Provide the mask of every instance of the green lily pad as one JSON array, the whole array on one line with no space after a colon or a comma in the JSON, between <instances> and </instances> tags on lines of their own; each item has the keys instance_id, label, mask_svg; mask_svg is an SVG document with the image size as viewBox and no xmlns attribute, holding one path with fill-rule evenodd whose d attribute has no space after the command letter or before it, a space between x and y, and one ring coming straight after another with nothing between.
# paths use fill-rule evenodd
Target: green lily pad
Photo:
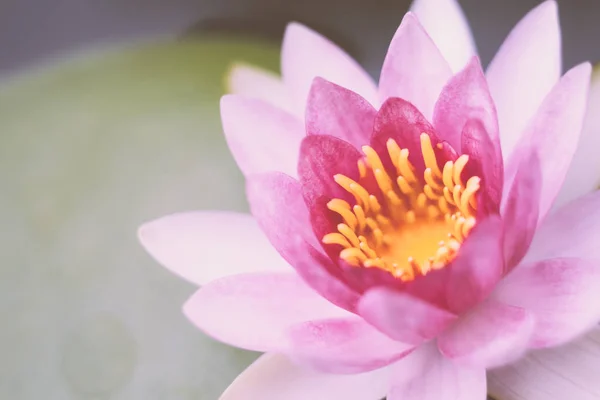
<instances>
[{"instance_id":1,"label":"green lily pad","mask_svg":"<svg viewBox=\"0 0 600 400\"><path fill-rule=\"evenodd\" d=\"M140 44L75 58L4 81L0 89L0 172L3 185L0 215L3 224L0 275L0 399L117 399L214 400L255 355L219 345L192 327L180 311L182 304L194 290L194 286L168 273L146 254L137 242L136 229L142 222L173 212L194 209L246 209L242 178L223 139L218 110L219 97L224 93L223 76L231 62L242 61L274 69L278 62L278 49L270 44L231 38L216 38Z\"/></svg>"}]
</instances>

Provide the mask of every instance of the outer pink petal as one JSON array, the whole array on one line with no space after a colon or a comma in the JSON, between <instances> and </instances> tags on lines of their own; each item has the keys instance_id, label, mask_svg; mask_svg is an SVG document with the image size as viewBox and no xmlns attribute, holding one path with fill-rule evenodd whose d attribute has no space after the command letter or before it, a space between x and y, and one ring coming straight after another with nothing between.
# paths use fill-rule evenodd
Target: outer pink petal
<instances>
[{"instance_id":1,"label":"outer pink petal","mask_svg":"<svg viewBox=\"0 0 600 400\"><path fill-rule=\"evenodd\" d=\"M220 400L329 400L337 399L352 400L378 400L384 397L389 386L389 368L380 369L375 371L354 375L341 375L325 374L294 364L287 357L271 353L262 356L239 376L231 385L220 398Z\"/></svg>"},{"instance_id":2,"label":"outer pink petal","mask_svg":"<svg viewBox=\"0 0 600 400\"><path fill-rule=\"evenodd\" d=\"M452 75L450 67L432 40L427 34L415 16L411 13L407 13L392 40L382 68L379 86L381 97L384 100L390 97L398 97L409 101L421 111L425 117L431 120L435 103L444 85Z\"/></svg>"},{"instance_id":3,"label":"outer pink petal","mask_svg":"<svg viewBox=\"0 0 600 400\"><path fill-rule=\"evenodd\" d=\"M538 229L524 261L530 262L559 257L567 257L582 258L600 261L600 213L600 192L593 193L580 198L570 203L549 215Z\"/></svg>"},{"instance_id":4,"label":"outer pink petal","mask_svg":"<svg viewBox=\"0 0 600 400\"><path fill-rule=\"evenodd\" d=\"M443 355L457 363L466 366L484 368L492 368L512 362L524 354L533 331L534 323L533 317L524 309L494 301L487 301L479 305L476 309L464 316L455 324L438 338L438 348Z\"/></svg>"},{"instance_id":5,"label":"outer pink petal","mask_svg":"<svg viewBox=\"0 0 600 400\"><path fill-rule=\"evenodd\" d=\"M320 251L309 245L300 238L296 238L292 256L294 261L293 266L297 273L303 278L306 283L328 300L337 305L354 313L360 295L345 282L340 276L340 270L338 266L331 261L332 260Z\"/></svg>"},{"instance_id":6,"label":"outer pink petal","mask_svg":"<svg viewBox=\"0 0 600 400\"><path fill-rule=\"evenodd\" d=\"M488 372L489 393L494 399L511 400L563 400L567 399L582 400L596 400L600 398L600 381L597 374L600 369L600 327L596 327L591 333L580 339L563 346L531 352L517 363Z\"/></svg>"},{"instance_id":7,"label":"outer pink petal","mask_svg":"<svg viewBox=\"0 0 600 400\"><path fill-rule=\"evenodd\" d=\"M468 23L457 0L415 0L411 9L417 16L427 32L440 50L454 72L458 71L464 67L473 55L476 55L475 43L470 29Z\"/></svg>"},{"instance_id":8,"label":"outer pink petal","mask_svg":"<svg viewBox=\"0 0 600 400\"><path fill-rule=\"evenodd\" d=\"M359 94L376 107L379 105L377 88L373 80L362 67L345 52L332 42L303 25L296 23L290 23L287 28L284 37L282 51L282 73L284 82L290 89L295 98L296 103L303 106L306 102L312 81L316 77L321 77Z\"/></svg>"},{"instance_id":9,"label":"outer pink petal","mask_svg":"<svg viewBox=\"0 0 600 400\"><path fill-rule=\"evenodd\" d=\"M554 0L550 0L543 3L525 16L513 29L488 67L487 76L491 92L497 107L502 137L502 151L506 159L511 153L527 124L561 75L561 41L557 5Z\"/></svg>"},{"instance_id":10,"label":"outer pink petal","mask_svg":"<svg viewBox=\"0 0 600 400\"><path fill-rule=\"evenodd\" d=\"M249 177L247 181L247 194L251 209L261 228L271 243L310 286L334 303L349 310L353 310L357 301L357 294L346 286L336 275L336 266L323 254L317 250L321 246L313 232L300 184L291 177L277 173L258 175Z\"/></svg>"},{"instance_id":11,"label":"outer pink petal","mask_svg":"<svg viewBox=\"0 0 600 400\"><path fill-rule=\"evenodd\" d=\"M536 153L532 153L528 159L524 159L519 167L512 185L508 190L507 200L502 209L504 228L504 254L507 272L511 270L522 260L530 246L538 224L539 208L539 200L541 192L541 171L538 158Z\"/></svg>"},{"instance_id":12,"label":"outer pink petal","mask_svg":"<svg viewBox=\"0 0 600 400\"><path fill-rule=\"evenodd\" d=\"M205 212L199 211L170 215L147 223L141 226L138 233L139 239L143 246L157 261L176 274L198 285L203 285L222 276L246 272L271 271L291 271L291 268L273 247L261 231L256 222L250 215L220 211Z\"/></svg>"},{"instance_id":13,"label":"outer pink petal","mask_svg":"<svg viewBox=\"0 0 600 400\"><path fill-rule=\"evenodd\" d=\"M281 77L270 71L257 67L244 64L235 64L230 70L226 78L228 92L235 94L256 98L267 102L274 106L282 109L303 119L304 109L296 107L290 95L289 91L284 84Z\"/></svg>"},{"instance_id":14,"label":"outer pink petal","mask_svg":"<svg viewBox=\"0 0 600 400\"><path fill-rule=\"evenodd\" d=\"M496 110L489 91L487 83L478 58L474 56L468 65L460 72L453 77L443 89L435 106L433 122L440 139L447 141L456 149L460 149L463 129L469 120L475 119L480 121L495 147L497 147L494 158L497 159L501 157L499 142L498 123Z\"/></svg>"},{"instance_id":15,"label":"outer pink petal","mask_svg":"<svg viewBox=\"0 0 600 400\"><path fill-rule=\"evenodd\" d=\"M239 167L245 175L273 171L281 171L294 176L296 172L296 167L300 142L305 135L303 123L296 117L264 101L239 95L226 95L221 100L221 114L224 132L230 149Z\"/></svg>"},{"instance_id":16,"label":"outer pink petal","mask_svg":"<svg viewBox=\"0 0 600 400\"><path fill-rule=\"evenodd\" d=\"M310 288L294 273L259 273L228 276L211 282L197 291L184 305L184 313L193 324L213 338L234 346L257 351L285 351L290 347L287 337L287 330L295 324L318 319L353 316L350 313L329 303Z\"/></svg>"},{"instance_id":17,"label":"outer pink petal","mask_svg":"<svg viewBox=\"0 0 600 400\"><path fill-rule=\"evenodd\" d=\"M303 198L302 189L299 182L289 176L279 173L271 173L249 176L246 185L247 196L251 211L263 231L271 243L288 262L292 264L293 258L289 255L290 251L295 249L292 239L298 237L317 247L319 243L313 233L307 208Z\"/></svg>"},{"instance_id":18,"label":"outer pink petal","mask_svg":"<svg viewBox=\"0 0 600 400\"><path fill-rule=\"evenodd\" d=\"M356 93L321 78L316 78L313 82L307 103L306 118L306 131L308 135L331 135L351 143L358 149L369 143L373 128L375 116L377 112L366 100Z\"/></svg>"},{"instance_id":19,"label":"outer pink petal","mask_svg":"<svg viewBox=\"0 0 600 400\"><path fill-rule=\"evenodd\" d=\"M486 380L485 369L471 369L459 366L441 355L434 344L428 344L421 347L394 365L392 372L392 386L386 400L482 400L486 398Z\"/></svg>"},{"instance_id":20,"label":"outer pink petal","mask_svg":"<svg viewBox=\"0 0 600 400\"><path fill-rule=\"evenodd\" d=\"M486 298L493 289L503 274L504 266L502 247L502 223L498 217L492 216L481 222L475 227L461 248L457 257L452 263L448 279L446 283L446 292L449 309L456 313L462 313Z\"/></svg>"},{"instance_id":21,"label":"outer pink petal","mask_svg":"<svg viewBox=\"0 0 600 400\"><path fill-rule=\"evenodd\" d=\"M543 261L530 265L523 265L516 269L499 285L494 293L494 297L506 303L527 309L534 315L536 322L534 333L530 345L534 347L550 347L565 343L585 333L600 321L600 297L597 292L600 285L600 265L596 262L592 262L580 259L557 258Z\"/></svg>"},{"instance_id":22,"label":"outer pink petal","mask_svg":"<svg viewBox=\"0 0 600 400\"><path fill-rule=\"evenodd\" d=\"M594 191L600 187L600 157L598 157L598 149L600 145L600 106L600 68L596 65L593 72L592 81L586 115L583 126L582 133L580 137L578 148L574 156L563 185L554 205L555 207L561 206L578 197Z\"/></svg>"},{"instance_id":23,"label":"outer pink petal","mask_svg":"<svg viewBox=\"0 0 600 400\"><path fill-rule=\"evenodd\" d=\"M291 343L290 357L302 365L308 365L324 372L351 374L374 370L388 365L407 355L415 347L391 339L378 331L359 318L346 318L314 321L298 324L289 331Z\"/></svg>"},{"instance_id":24,"label":"outer pink petal","mask_svg":"<svg viewBox=\"0 0 600 400\"><path fill-rule=\"evenodd\" d=\"M584 63L567 72L546 98L525 132L522 140L512 155L507 166L507 180L511 179L517 166L530 155L530 145L538 152L542 173L542 190L540 202L540 219L542 219L550 208L563 183L572 158L576 150L585 112L591 72L591 67L589 63Z\"/></svg>"},{"instance_id":25,"label":"outer pink petal","mask_svg":"<svg viewBox=\"0 0 600 400\"><path fill-rule=\"evenodd\" d=\"M450 325L456 318L456 316L421 299L414 297L409 294L385 288L376 288L368 291L361 299L358 306L358 312L365 320L390 337L396 340L415 345L434 338Z\"/></svg>"}]
</instances>

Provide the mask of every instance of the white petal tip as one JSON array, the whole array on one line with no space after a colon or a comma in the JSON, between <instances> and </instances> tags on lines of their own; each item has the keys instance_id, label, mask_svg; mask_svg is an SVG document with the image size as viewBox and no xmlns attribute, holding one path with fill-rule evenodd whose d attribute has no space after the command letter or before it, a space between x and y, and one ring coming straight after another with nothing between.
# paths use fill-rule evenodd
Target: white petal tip
<instances>
[{"instance_id":1,"label":"white petal tip","mask_svg":"<svg viewBox=\"0 0 600 400\"><path fill-rule=\"evenodd\" d=\"M294 21L292 21L287 24L284 34L284 42L288 36L291 36L300 33L312 33L312 30L305 25L301 23Z\"/></svg>"},{"instance_id":2,"label":"white petal tip","mask_svg":"<svg viewBox=\"0 0 600 400\"><path fill-rule=\"evenodd\" d=\"M556 0L547 0L536 7L530 12L534 13L545 14L549 17L558 20L559 16L559 11L558 4Z\"/></svg>"},{"instance_id":3,"label":"white petal tip","mask_svg":"<svg viewBox=\"0 0 600 400\"><path fill-rule=\"evenodd\" d=\"M567 76L575 77L578 79L587 80L591 80L591 77L593 68L591 62L584 62L574 67L565 74Z\"/></svg>"}]
</instances>

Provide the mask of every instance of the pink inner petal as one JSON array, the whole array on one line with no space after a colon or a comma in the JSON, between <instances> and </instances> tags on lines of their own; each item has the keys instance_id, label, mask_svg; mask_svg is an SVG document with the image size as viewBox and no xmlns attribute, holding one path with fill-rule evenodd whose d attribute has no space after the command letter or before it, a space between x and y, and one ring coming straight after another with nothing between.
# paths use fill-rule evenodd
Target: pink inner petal
<instances>
[{"instance_id":1,"label":"pink inner petal","mask_svg":"<svg viewBox=\"0 0 600 400\"><path fill-rule=\"evenodd\" d=\"M433 122L440 138L448 142L455 148L460 148L461 138L465 124L470 120L479 120L487 133L494 147L494 160L489 160L497 163L501 155L497 114L487 83L478 58L474 56L470 63L460 72L453 77L443 89L436 104Z\"/></svg>"},{"instance_id":2,"label":"pink inner petal","mask_svg":"<svg viewBox=\"0 0 600 400\"><path fill-rule=\"evenodd\" d=\"M333 180L336 174L341 174L351 178L357 179L359 174L357 163L362 156L356 148L344 140L328 135L312 135L306 137L302 142L300 149L300 156L298 164L298 173L304 196L310 206L314 204L315 200L321 196L325 196L329 199L340 198L349 202L353 202L353 197Z\"/></svg>"},{"instance_id":3,"label":"pink inner petal","mask_svg":"<svg viewBox=\"0 0 600 400\"><path fill-rule=\"evenodd\" d=\"M497 154L499 150L499 146L493 143L482 122L478 119L471 119L466 122L462 132L461 143L462 154L469 155L469 161L465 170L467 173L472 171L472 175L479 176L482 180L483 203L481 205L485 207L486 213L497 213L499 210L503 187L503 164L501 155Z\"/></svg>"},{"instance_id":4,"label":"pink inner petal","mask_svg":"<svg viewBox=\"0 0 600 400\"><path fill-rule=\"evenodd\" d=\"M308 135L331 135L351 143L355 148L360 149L363 145L368 144L372 133L376 111L366 100L356 93L321 78L316 78L313 82L307 103L306 118L306 131Z\"/></svg>"},{"instance_id":5,"label":"pink inner petal","mask_svg":"<svg viewBox=\"0 0 600 400\"><path fill-rule=\"evenodd\" d=\"M421 174L424 169L424 164L421 152L420 134L424 133L428 133L434 146L439 142L433 127L416 107L408 101L398 98L389 98L384 103L376 116L373 136L371 139L371 146L376 150L378 154L383 155L387 154L386 145L388 139L394 139L401 148L405 148L409 150L409 161ZM391 168L392 166L388 159L384 157L383 161L388 163L387 167Z\"/></svg>"},{"instance_id":6,"label":"pink inner petal","mask_svg":"<svg viewBox=\"0 0 600 400\"><path fill-rule=\"evenodd\" d=\"M460 313L464 312L486 298L493 289L502 276L504 268L502 245L502 223L499 217L493 216L478 223L463 244L457 257L448 268L449 276L446 285L446 293L450 310L455 313Z\"/></svg>"}]
</instances>

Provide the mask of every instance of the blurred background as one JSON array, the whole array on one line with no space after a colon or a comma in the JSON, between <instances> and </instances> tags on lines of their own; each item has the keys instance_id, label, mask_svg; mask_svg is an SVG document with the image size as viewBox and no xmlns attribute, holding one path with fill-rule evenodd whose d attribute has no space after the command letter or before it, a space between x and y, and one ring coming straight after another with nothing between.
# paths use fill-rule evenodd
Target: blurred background
<instances>
[{"instance_id":1,"label":"blurred background","mask_svg":"<svg viewBox=\"0 0 600 400\"><path fill-rule=\"evenodd\" d=\"M257 0L0 0L0 174L2 183L0 228L0 399L181 400L216 399L227 385L256 355L222 346L193 329L180 312L181 305L195 288L162 269L143 252L135 237L139 223L176 211L207 208L246 210L242 178L224 143L218 113L218 98L224 93L223 76L232 62L243 61L278 70L280 41L287 21L302 21L340 43L376 77L387 46L410 2L401 0L307 0L300 2ZM534 0L460 1L472 26L483 63L487 63L513 25L539 1ZM585 60L600 60L600 3L596 0L559 0L563 31L565 68Z\"/></svg>"}]
</instances>

